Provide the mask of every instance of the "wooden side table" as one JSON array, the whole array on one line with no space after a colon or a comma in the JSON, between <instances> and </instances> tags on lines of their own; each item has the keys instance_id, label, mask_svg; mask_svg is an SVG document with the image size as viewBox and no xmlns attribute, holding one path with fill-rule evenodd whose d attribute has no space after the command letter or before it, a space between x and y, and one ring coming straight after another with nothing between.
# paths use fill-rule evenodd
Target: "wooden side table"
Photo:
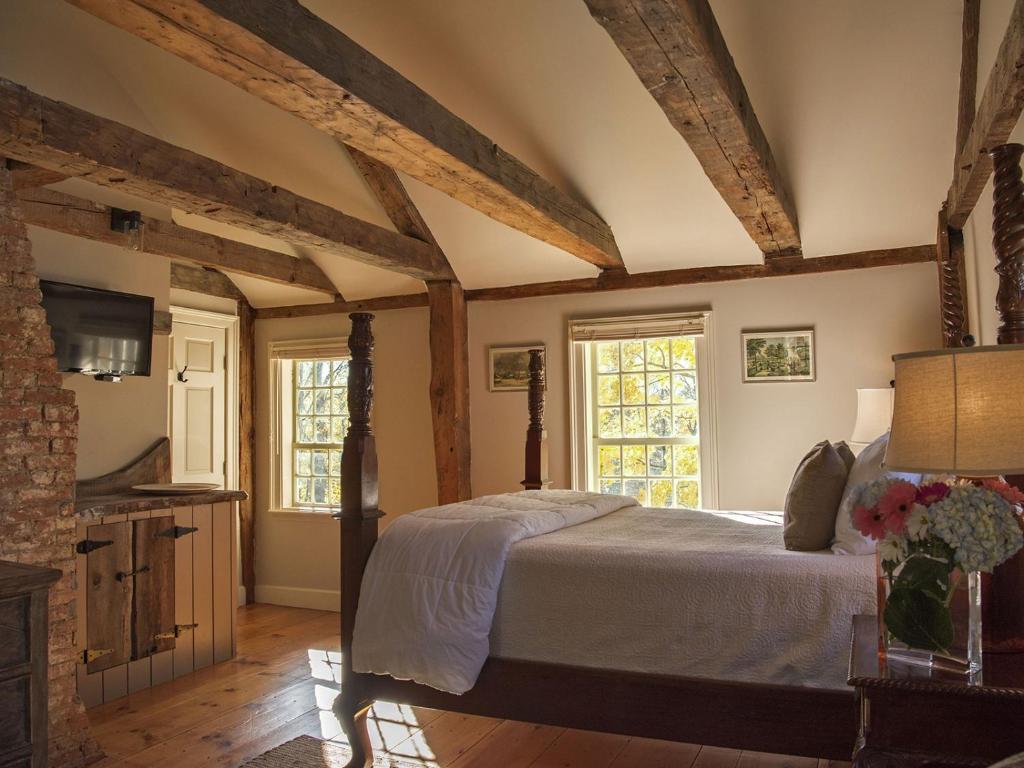
<instances>
[{"instance_id":1,"label":"wooden side table","mask_svg":"<svg viewBox=\"0 0 1024 768\"><path fill-rule=\"evenodd\" d=\"M854 616L852 645L848 683L856 689L859 709L859 729L854 758L855 768L896 768L923 766L949 766L953 768L972 768L986 765L1024 751L1024 654L985 654L981 679L969 685L961 675L886 660L879 652L876 616Z\"/></svg>"},{"instance_id":2,"label":"wooden side table","mask_svg":"<svg viewBox=\"0 0 1024 768\"><path fill-rule=\"evenodd\" d=\"M0 766L15 768L45 768L47 761L48 594L50 586L60 578L61 571L53 569L0 561Z\"/></svg>"}]
</instances>

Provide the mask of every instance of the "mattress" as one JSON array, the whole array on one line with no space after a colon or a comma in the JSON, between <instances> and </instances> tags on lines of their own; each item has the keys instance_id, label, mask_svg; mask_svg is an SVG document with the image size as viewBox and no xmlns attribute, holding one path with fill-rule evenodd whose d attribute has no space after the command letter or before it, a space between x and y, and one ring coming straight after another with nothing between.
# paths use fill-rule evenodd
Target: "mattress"
<instances>
[{"instance_id":1,"label":"mattress","mask_svg":"<svg viewBox=\"0 0 1024 768\"><path fill-rule=\"evenodd\" d=\"M502 581L490 641L491 656L607 669L715 679L845 689L852 615L875 612L874 557L787 551L783 546L781 512L721 512L629 507L601 518L517 543L511 549Z\"/></svg>"}]
</instances>

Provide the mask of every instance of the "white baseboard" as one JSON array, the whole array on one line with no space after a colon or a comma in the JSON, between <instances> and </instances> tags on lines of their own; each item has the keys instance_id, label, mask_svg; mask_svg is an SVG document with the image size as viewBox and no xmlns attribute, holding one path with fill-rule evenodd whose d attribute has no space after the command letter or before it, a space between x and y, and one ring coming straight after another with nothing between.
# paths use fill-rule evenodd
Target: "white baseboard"
<instances>
[{"instance_id":1,"label":"white baseboard","mask_svg":"<svg viewBox=\"0 0 1024 768\"><path fill-rule=\"evenodd\" d=\"M328 611L340 612L340 604L341 596L339 590L326 590L310 588L301 588L273 585L264 585L256 584L255 589L255 602Z\"/></svg>"}]
</instances>

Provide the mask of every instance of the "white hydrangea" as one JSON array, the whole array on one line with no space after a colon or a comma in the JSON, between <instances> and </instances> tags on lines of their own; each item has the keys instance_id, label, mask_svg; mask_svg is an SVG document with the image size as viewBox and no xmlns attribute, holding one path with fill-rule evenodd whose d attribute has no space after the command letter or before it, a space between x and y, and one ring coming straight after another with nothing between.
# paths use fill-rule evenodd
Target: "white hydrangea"
<instances>
[{"instance_id":1,"label":"white hydrangea","mask_svg":"<svg viewBox=\"0 0 1024 768\"><path fill-rule=\"evenodd\" d=\"M953 487L945 498L931 505L927 510L930 533L945 541L954 551L957 562L964 571L991 571L1018 551L1024 542L1017 517L1012 506L998 494L990 490L971 485Z\"/></svg>"}]
</instances>

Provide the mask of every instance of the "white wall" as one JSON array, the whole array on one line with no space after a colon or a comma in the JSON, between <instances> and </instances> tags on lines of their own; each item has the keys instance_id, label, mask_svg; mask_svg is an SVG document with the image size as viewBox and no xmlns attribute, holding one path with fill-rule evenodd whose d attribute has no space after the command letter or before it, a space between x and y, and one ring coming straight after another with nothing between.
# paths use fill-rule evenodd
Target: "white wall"
<instances>
[{"instance_id":1,"label":"white wall","mask_svg":"<svg viewBox=\"0 0 1024 768\"><path fill-rule=\"evenodd\" d=\"M168 336L155 336L153 342L152 368L150 377L132 376L118 383L100 382L80 374L65 374L64 387L75 391L79 412L79 441L77 457L77 474L79 478L89 478L114 470L133 460L153 442L167 433L167 378ZM112 246L36 228L28 227L39 274L41 278L155 297L156 310L167 310L169 301L169 262L165 259L142 255Z\"/></svg>"},{"instance_id":2,"label":"white wall","mask_svg":"<svg viewBox=\"0 0 1024 768\"><path fill-rule=\"evenodd\" d=\"M337 610L340 604L339 524L327 515L314 513L281 513L270 510L270 380L267 345L272 341L349 336L350 322L345 315L256 321L256 444L254 502L256 513L256 600ZM430 370L428 326L428 312L425 308L379 312L372 328L376 339L373 424L378 446L381 508L385 513L384 526L400 514L436 504L436 487L429 392Z\"/></svg>"},{"instance_id":3,"label":"white wall","mask_svg":"<svg viewBox=\"0 0 1024 768\"><path fill-rule=\"evenodd\" d=\"M819 439L847 439L854 423L857 388L886 386L893 375L891 355L940 346L936 266L926 264L816 275L634 291L576 295L503 302L472 302L469 309L473 469L472 478L474 495L518 490L523 471L523 449L527 422L526 393L487 391L487 348L492 345L515 345L544 342L548 351L547 427L549 436L551 477L555 487L569 487L570 470L567 320L576 317L712 308L721 507L736 509L779 509L799 458ZM812 383L742 383L740 332L745 330L810 327L816 330L817 380Z\"/></svg>"}]
</instances>

